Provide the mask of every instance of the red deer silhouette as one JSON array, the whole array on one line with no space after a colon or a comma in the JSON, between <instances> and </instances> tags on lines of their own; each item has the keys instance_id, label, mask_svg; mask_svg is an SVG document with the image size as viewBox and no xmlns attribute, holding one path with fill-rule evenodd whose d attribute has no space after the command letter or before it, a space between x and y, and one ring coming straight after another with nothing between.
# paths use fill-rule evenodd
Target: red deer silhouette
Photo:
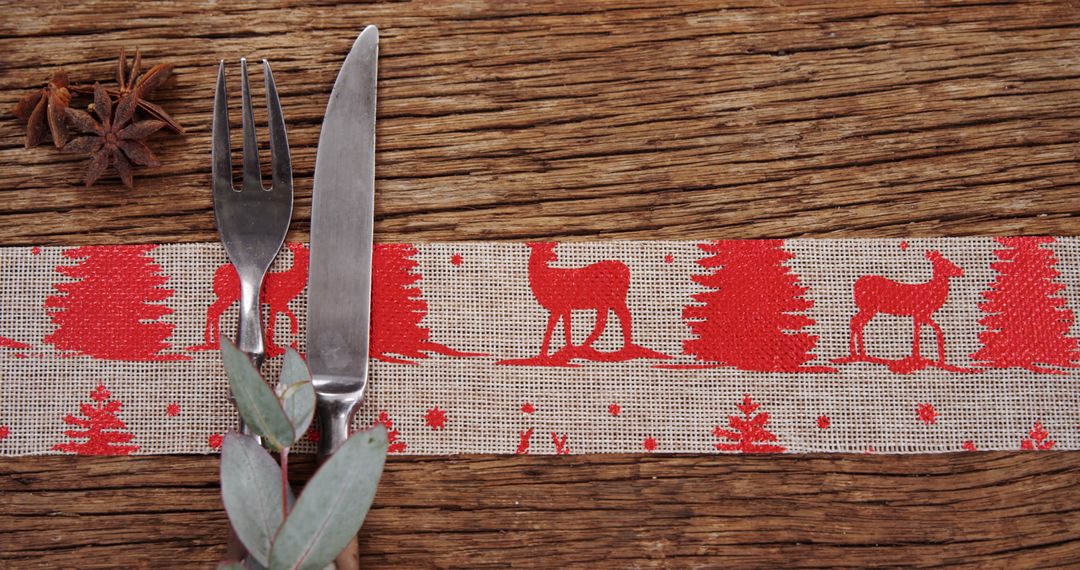
<instances>
[{"instance_id":1,"label":"red deer silhouette","mask_svg":"<svg viewBox=\"0 0 1080 570\"><path fill-rule=\"evenodd\" d=\"M668 355L632 343L632 318L626 300L630 285L630 270L622 261L605 260L579 268L553 268L548 265L557 258L555 251L556 243L528 243L531 251L528 268L530 287L535 298L549 313L546 329L538 357L504 360L498 364L525 365L569 366L570 360L575 358L598 361L623 361L638 358L669 359ZM593 343L601 337L607 325L608 313L614 311L619 320L623 339L623 346L619 351L604 353L593 348ZM582 345L576 347L572 342L572 314L573 310L595 310L596 316L594 328ZM549 354L554 330L560 319L563 323L564 347L553 354Z\"/></svg>"},{"instance_id":2,"label":"red deer silhouette","mask_svg":"<svg viewBox=\"0 0 1080 570\"><path fill-rule=\"evenodd\" d=\"M283 314L290 319L290 331L293 336L298 334L298 320L288 304L302 292L307 283L309 259L309 251L303 244L291 243L286 245L293 255L292 267L284 271L267 273L262 289L262 304L269 306L269 315L266 327L266 354L268 358L280 355L285 351L274 342L278 314ZM203 345L189 347L189 350L217 350L220 336L220 316L239 300L240 292L239 277L231 264L225 264L217 269L213 278L213 289L216 299L207 311L206 326Z\"/></svg>"},{"instance_id":3,"label":"red deer silhouette","mask_svg":"<svg viewBox=\"0 0 1080 570\"><path fill-rule=\"evenodd\" d=\"M926 283L910 284L897 282L881 276L872 275L860 277L854 285L854 301L859 310L850 322L850 357L834 360L839 363L856 362L871 362L888 365L896 373L909 373L932 365L952 371L965 372L969 370L947 365L945 361L945 341L943 329L933 318L933 314L942 307L949 295L951 278L963 276L963 270L947 259L938 251L928 251L925 255L932 265L932 276ZM867 354L864 341L864 327L879 313L912 317L914 330L912 353L910 357L897 361L872 357ZM920 343L922 325L929 325L936 333L938 356L935 363L921 356Z\"/></svg>"}]
</instances>

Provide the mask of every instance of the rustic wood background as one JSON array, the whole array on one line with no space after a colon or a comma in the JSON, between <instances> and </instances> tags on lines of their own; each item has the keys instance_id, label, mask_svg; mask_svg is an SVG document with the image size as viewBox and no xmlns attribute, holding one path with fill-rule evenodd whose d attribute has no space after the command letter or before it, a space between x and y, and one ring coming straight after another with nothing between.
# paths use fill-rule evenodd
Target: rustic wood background
<instances>
[{"instance_id":1,"label":"rustic wood background","mask_svg":"<svg viewBox=\"0 0 1080 570\"><path fill-rule=\"evenodd\" d=\"M291 2L125 3L0 2L0 111L63 66L75 81L110 80L118 48L142 48L147 63L175 62L178 82L155 98L188 128L187 137L152 139L164 165L138 175L136 191L124 191L114 176L89 189L81 187L82 160L47 147L23 150L21 126L9 115L0 120L0 245L215 241L209 188L209 120L216 61L227 59L235 88L239 56L272 60L288 125L297 188L294 240L306 239L316 141L329 91L344 55L364 23L381 26L376 240L383 241L545 239L1077 234L1080 208L1080 7L1077 3L853 2L850 6L743 2L510 3L477 1L345 5ZM910 456L784 456L394 457L361 537L364 568L470 567L861 567L888 565L1046 568L1080 566L1080 453ZM216 456L122 458L41 457L0 460L0 567L210 567L222 552L226 526L216 487Z\"/></svg>"}]
</instances>

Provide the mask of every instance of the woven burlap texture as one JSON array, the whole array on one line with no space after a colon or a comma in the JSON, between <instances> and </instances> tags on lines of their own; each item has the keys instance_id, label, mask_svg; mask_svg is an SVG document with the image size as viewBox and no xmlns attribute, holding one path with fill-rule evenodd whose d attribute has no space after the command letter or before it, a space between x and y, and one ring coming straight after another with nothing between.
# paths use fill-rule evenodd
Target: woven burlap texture
<instances>
[{"instance_id":1,"label":"woven burlap texture","mask_svg":"<svg viewBox=\"0 0 1080 570\"><path fill-rule=\"evenodd\" d=\"M1026 241L976 238L793 240L765 242L604 241L550 244L452 242L381 247L375 277L376 327L384 353L372 360L370 385L355 426L390 420L396 435L394 451L419 454L783 451L905 453L1080 448L1080 369L1072 367L1079 330L1072 317L1080 308L1080 239L1061 238ZM112 431L129 433L136 453L209 453L236 421L218 353L207 348L208 313L215 304L227 308L218 318L223 334L234 335L238 308L225 295L224 252L218 244L169 244L118 255L116 247L92 250L52 247L0 248L0 455L60 453L90 412L115 401ZM1019 303L1043 308L1013 324L1039 344L1057 326L1066 361L1024 367L1023 356L1039 346L1017 349L1019 361L985 359L989 316ZM301 245L284 249L271 271L279 275L274 344L304 351L306 294ZM945 336L945 367L940 366L933 326L922 326L921 359L912 360L913 318L898 308L890 283L926 284L948 263L964 272L944 279L947 295L938 308L928 298L921 301ZM549 323L564 308L572 312L572 344L585 344L596 323L596 305L609 317L591 349L565 349L563 321L553 331L547 357L538 357ZM852 317L877 306L880 310L862 330L867 359L851 359ZM94 329L134 322L130 330L106 330L119 344L99 350L80 344ZM156 324L162 342L139 354L143 325ZM1038 270L1005 278L1021 261L1004 259L1022 249ZM631 345L625 344L618 304L620 296L632 316ZM735 356L732 363L701 358L714 345ZM145 312L120 321L113 313L131 311L133 294ZM804 358L791 354L789 339L809 344ZM90 398L97 385L105 385L109 399ZM280 355L267 364L267 375L276 377ZM868 275L867 286L857 302L856 282ZM781 339L782 344L753 344L756 338ZM298 333L293 333L285 308L295 314ZM988 306L995 289L1007 297Z\"/></svg>"}]
</instances>

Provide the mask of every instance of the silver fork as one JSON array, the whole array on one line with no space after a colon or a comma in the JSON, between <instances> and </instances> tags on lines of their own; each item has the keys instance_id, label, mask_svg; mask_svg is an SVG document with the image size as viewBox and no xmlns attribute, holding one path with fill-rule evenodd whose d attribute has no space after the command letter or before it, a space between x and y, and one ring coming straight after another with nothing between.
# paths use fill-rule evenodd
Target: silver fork
<instances>
[{"instance_id":1,"label":"silver fork","mask_svg":"<svg viewBox=\"0 0 1080 570\"><path fill-rule=\"evenodd\" d=\"M241 286L241 293L237 345L250 358L259 370L265 359L264 335L261 320L260 290L267 270L281 248L290 224L293 199L292 171L285 127L277 92L269 63L263 59L272 179L270 188L263 187L254 125L246 59L241 58L242 87L243 163L243 182L239 189L233 187L228 112L225 83L224 60L220 64L214 103L212 161L214 208L219 235L229 259L237 270Z\"/></svg>"},{"instance_id":2,"label":"silver fork","mask_svg":"<svg viewBox=\"0 0 1080 570\"><path fill-rule=\"evenodd\" d=\"M243 183L239 189L233 187L229 122L225 82L224 60L220 61L212 124L212 184L216 222L222 243L239 276L241 292L237 345L260 370L265 359L264 334L261 321L261 286L268 268L282 247L291 219L293 196L291 163L283 116L269 63L264 58L263 65L272 171L271 188L263 188L253 116L246 59L242 58ZM228 560L241 561L247 551L230 524L226 555ZM238 426L242 432L247 432L242 418Z\"/></svg>"}]
</instances>

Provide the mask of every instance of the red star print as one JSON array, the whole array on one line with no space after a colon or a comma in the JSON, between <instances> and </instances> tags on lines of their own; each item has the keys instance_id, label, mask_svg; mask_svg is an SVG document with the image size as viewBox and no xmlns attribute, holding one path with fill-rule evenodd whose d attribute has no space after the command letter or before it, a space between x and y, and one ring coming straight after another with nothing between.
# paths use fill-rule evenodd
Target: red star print
<instances>
[{"instance_id":1,"label":"red star print","mask_svg":"<svg viewBox=\"0 0 1080 570\"><path fill-rule=\"evenodd\" d=\"M177 416L180 412L180 408L178 404L174 403L170 403L166 409L166 415L171 416Z\"/></svg>"},{"instance_id":2,"label":"red star print","mask_svg":"<svg viewBox=\"0 0 1080 570\"><path fill-rule=\"evenodd\" d=\"M644 439L643 444L643 448L647 451L651 452L657 449L658 443L655 438L650 436Z\"/></svg>"},{"instance_id":3,"label":"red star print","mask_svg":"<svg viewBox=\"0 0 1080 570\"><path fill-rule=\"evenodd\" d=\"M908 249L909 245L908 242L904 241L901 241L899 245L899 246L901 250L905 250Z\"/></svg>"},{"instance_id":4,"label":"red star print","mask_svg":"<svg viewBox=\"0 0 1080 570\"><path fill-rule=\"evenodd\" d=\"M208 437L208 444L211 448L216 449L220 449L223 443L223 435L218 433L214 433Z\"/></svg>"},{"instance_id":5,"label":"red star print","mask_svg":"<svg viewBox=\"0 0 1080 570\"><path fill-rule=\"evenodd\" d=\"M32 255L40 255L41 253L41 248L38 246L34 246L31 250Z\"/></svg>"},{"instance_id":6,"label":"red star print","mask_svg":"<svg viewBox=\"0 0 1080 570\"><path fill-rule=\"evenodd\" d=\"M520 407L520 411L525 414L531 414L535 412L535 407L531 402L526 402Z\"/></svg>"},{"instance_id":7,"label":"red star print","mask_svg":"<svg viewBox=\"0 0 1080 570\"><path fill-rule=\"evenodd\" d=\"M674 257L672 254L668 254L664 256L664 261L666 264L670 264L674 262Z\"/></svg>"},{"instance_id":8,"label":"red star print","mask_svg":"<svg viewBox=\"0 0 1080 570\"><path fill-rule=\"evenodd\" d=\"M817 418L817 424L820 429L824 430L829 428L831 424L831 421L829 417L825 415L822 415Z\"/></svg>"},{"instance_id":9,"label":"red star print","mask_svg":"<svg viewBox=\"0 0 1080 570\"><path fill-rule=\"evenodd\" d=\"M617 403L613 403L608 407L608 412L613 416L618 416L621 412L621 407Z\"/></svg>"},{"instance_id":10,"label":"red star print","mask_svg":"<svg viewBox=\"0 0 1080 570\"><path fill-rule=\"evenodd\" d=\"M446 413L437 406L427 411L425 418L426 424L434 430L440 430L445 428L446 418Z\"/></svg>"},{"instance_id":11,"label":"red star print","mask_svg":"<svg viewBox=\"0 0 1080 570\"><path fill-rule=\"evenodd\" d=\"M919 419L928 425L936 423L936 419L937 413L933 405L928 403L921 403L918 405L917 414Z\"/></svg>"},{"instance_id":12,"label":"red star print","mask_svg":"<svg viewBox=\"0 0 1080 570\"><path fill-rule=\"evenodd\" d=\"M973 441L974 440L965 440L962 445L963 449L973 452L978 450L977 449Z\"/></svg>"},{"instance_id":13,"label":"red star print","mask_svg":"<svg viewBox=\"0 0 1080 570\"><path fill-rule=\"evenodd\" d=\"M450 263L456 266L460 266L463 262L463 256L459 253L454 253L450 259Z\"/></svg>"},{"instance_id":14,"label":"red star print","mask_svg":"<svg viewBox=\"0 0 1080 570\"><path fill-rule=\"evenodd\" d=\"M0 439L6 439L10 434L10 428L7 426L0 426Z\"/></svg>"}]
</instances>

